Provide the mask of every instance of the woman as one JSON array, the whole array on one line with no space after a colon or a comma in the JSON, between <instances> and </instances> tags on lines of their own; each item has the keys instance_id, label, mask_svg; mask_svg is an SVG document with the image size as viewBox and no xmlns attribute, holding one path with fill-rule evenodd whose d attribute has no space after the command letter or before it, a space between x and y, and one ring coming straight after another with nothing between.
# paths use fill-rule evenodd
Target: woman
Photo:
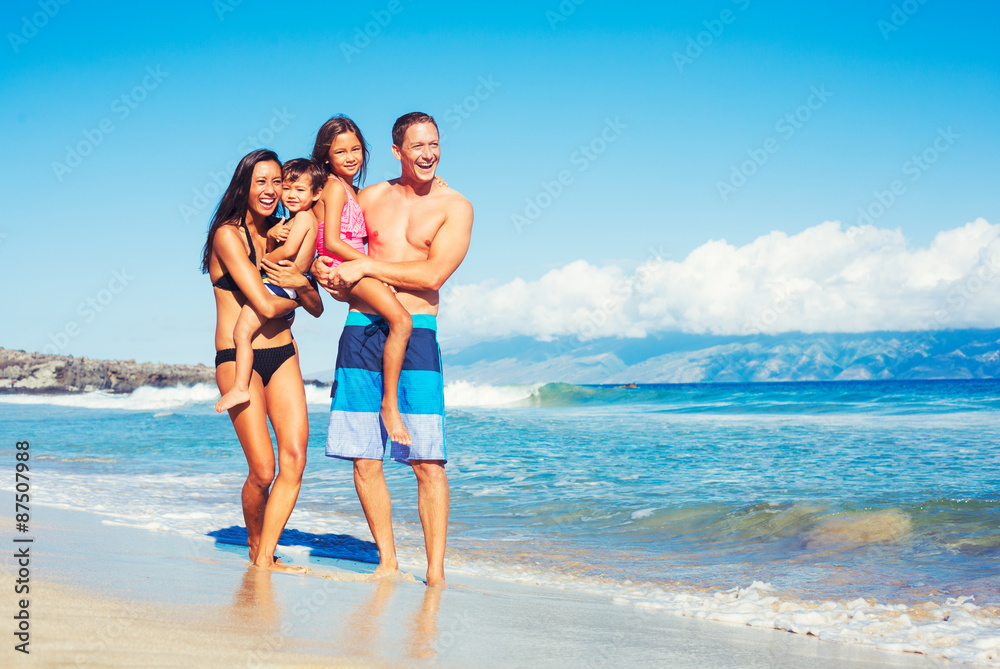
<instances>
[{"instance_id":1,"label":"woman","mask_svg":"<svg viewBox=\"0 0 1000 669\"><path fill-rule=\"evenodd\" d=\"M249 301L267 321L253 342L254 356L250 402L228 410L248 463L249 473L242 490L242 506L247 529L250 560L254 565L276 571L302 571L274 561L274 552L278 539L296 503L306 459L308 424L305 393L294 342L287 321L279 317L299 305L294 301L271 294L262 283L258 263L266 251L267 231L276 223L273 216L281 196L281 165L275 152L261 149L246 155L240 162L212 220L203 254L202 270L212 279L217 309L217 325L215 335L217 385L223 394L233 386L235 374L234 326L244 303ZM278 265L263 261L271 282L296 289L303 307L316 317L323 312L318 292L287 260ZM278 473L276 479L274 451L266 419L270 418L278 444Z\"/></svg>"}]
</instances>

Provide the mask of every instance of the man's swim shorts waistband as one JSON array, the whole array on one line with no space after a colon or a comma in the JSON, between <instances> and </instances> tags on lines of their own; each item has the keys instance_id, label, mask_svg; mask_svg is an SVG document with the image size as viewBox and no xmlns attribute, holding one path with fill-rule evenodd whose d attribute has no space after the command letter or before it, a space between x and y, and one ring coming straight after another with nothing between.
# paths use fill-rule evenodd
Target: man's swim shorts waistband
<instances>
[{"instance_id":1,"label":"man's swim shorts waistband","mask_svg":"<svg viewBox=\"0 0 1000 669\"><path fill-rule=\"evenodd\" d=\"M381 322L385 322L383 318L377 314L371 314L352 310L348 312L345 327L350 326L367 326ZM431 314L411 314L413 328L427 329L437 331L437 320L435 315Z\"/></svg>"}]
</instances>

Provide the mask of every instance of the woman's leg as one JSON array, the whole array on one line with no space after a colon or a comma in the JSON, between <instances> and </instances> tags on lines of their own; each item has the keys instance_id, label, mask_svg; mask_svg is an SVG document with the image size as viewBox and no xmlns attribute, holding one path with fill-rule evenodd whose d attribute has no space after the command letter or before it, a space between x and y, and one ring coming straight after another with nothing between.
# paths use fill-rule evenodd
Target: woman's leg
<instances>
[{"instance_id":1,"label":"woman's leg","mask_svg":"<svg viewBox=\"0 0 1000 669\"><path fill-rule=\"evenodd\" d=\"M308 444L308 419L305 393L297 353L279 367L263 390L266 400L267 412L274 430L278 446L278 470L265 510L259 551L254 562L258 566L277 571L302 571L302 569L274 563L274 552L280 535L292 512L299 493L306 460L306 452Z\"/></svg>"},{"instance_id":2,"label":"woman's leg","mask_svg":"<svg viewBox=\"0 0 1000 669\"><path fill-rule=\"evenodd\" d=\"M383 355L383 378L384 390L381 411L382 420L392 441L409 446L412 440L402 421L398 403L398 384L407 346L412 330L412 318L396 298L391 289L380 281L367 277L360 280L351 291L351 295L366 303L389 323L389 333L386 339Z\"/></svg>"},{"instance_id":3,"label":"woman's leg","mask_svg":"<svg viewBox=\"0 0 1000 669\"><path fill-rule=\"evenodd\" d=\"M251 562L257 560L270 486L274 477L275 463L273 446L268 429L264 390L259 376L252 379L249 387L250 403L229 409L230 417L247 460L249 472L242 489L241 499L248 537L249 555ZM236 368L235 363L225 362L216 368L216 379L220 392L228 391L232 386Z\"/></svg>"},{"instance_id":4,"label":"woman's leg","mask_svg":"<svg viewBox=\"0 0 1000 669\"><path fill-rule=\"evenodd\" d=\"M215 410L219 413L250 401L249 385L253 369L253 356L252 341L262 326L263 321L257 312L248 304L243 307L235 325L233 334L236 351L236 368L233 386L215 405Z\"/></svg>"}]
</instances>

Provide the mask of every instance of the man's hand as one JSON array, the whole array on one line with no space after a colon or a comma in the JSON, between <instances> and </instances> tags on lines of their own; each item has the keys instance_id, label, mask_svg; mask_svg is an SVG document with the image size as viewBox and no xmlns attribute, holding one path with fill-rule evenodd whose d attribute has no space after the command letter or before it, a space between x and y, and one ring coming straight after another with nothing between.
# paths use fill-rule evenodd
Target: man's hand
<instances>
[{"instance_id":1,"label":"man's hand","mask_svg":"<svg viewBox=\"0 0 1000 669\"><path fill-rule=\"evenodd\" d=\"M342 286L351 287L366 276L366 259L361 259L342 263L333 273L332 282L334 286Z\"/></svg>"},{"instance_id":2,"label":"man's hand","mask_svg":"<svg viewBox=\"0 0 1000 669\"><path fill-rule=\"evenodd\" d=\"M336 272L329 264L329 258L320 256L315 259L311 268L312 273L319 283L335 299L342 302L348 302L350 298L350 290L351 286L342 286L335 285L334 280Z\"/></svg>"},{"instance_id":3,"label":"man's hand","mask_svg":"<svg viewBox=\"0 0 1000 669\"><path fill-rule=\"evenodd\" d=\"M328 257L324 256L319 256L315 258L311 267L311 272L318 282L327 289L331 287L334 270L330 266Z\"/></svg>"}]
</instances>

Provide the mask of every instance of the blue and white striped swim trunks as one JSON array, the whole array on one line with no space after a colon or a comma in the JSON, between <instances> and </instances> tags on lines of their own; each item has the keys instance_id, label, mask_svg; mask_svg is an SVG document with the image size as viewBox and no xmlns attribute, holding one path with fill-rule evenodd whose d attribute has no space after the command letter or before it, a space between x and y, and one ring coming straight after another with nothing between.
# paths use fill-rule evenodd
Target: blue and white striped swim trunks
<instances>
[{"instance_id":1,"label":"blue and white striped swim trunks","mask_svg":"<svg viewBox=\"0 0 1000 669\"><path fill-rule=\"evenodd\" d=\"M446 460L444 429L444 399L440 352L436 337L436 317L432 315L413 314L413 326L400 377L398 399L403 422L414 442L410 447L390 441L380 416L383 389L382 374L382 359L388 325L379 315L350 311L339 343L326 452L326 456L347 459L383 459L386 447L391 443L390 458L407 464L410 460Z\"/></svg>"}]
</instances>

